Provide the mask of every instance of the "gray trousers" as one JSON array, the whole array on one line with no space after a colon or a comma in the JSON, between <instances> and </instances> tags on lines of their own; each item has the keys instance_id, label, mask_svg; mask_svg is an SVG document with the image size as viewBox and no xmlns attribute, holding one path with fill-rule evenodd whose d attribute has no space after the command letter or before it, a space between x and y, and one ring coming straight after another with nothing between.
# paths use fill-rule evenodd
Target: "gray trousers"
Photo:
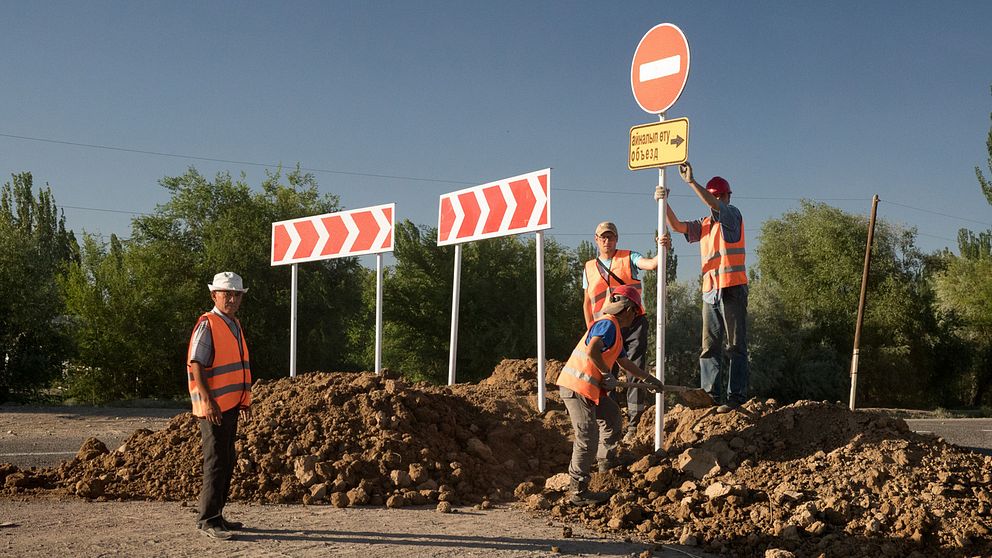
<instances>
[{"instance_id":1,"label":"gray trousers","mask_svg":"<svg viewBox=\"0 0 992 558\"><path fill-rule=\"evenodd\" d=\"M574 438L572 456L568 471L571 478L583 484L587 484L591 477L591 471L594 459L605 459L613 455L621 437L622 423L620 410L615 401L604 394L597 405L583 396L565 387L559 386L560 395L572 422Z\"/></svg>"},{"instance_id":2,"label":"gray trousers","mask_svg":"<svg viewBox=\"0 0 992 558\"><path fill-rule=\"evenodd\" d=\"M236 460L235 443L240 410L236 407L223 413L221 425L214 425L202 418L198 419L201 435L203 458L203 480L199 500L197 526L202 527L218 525L227 499Z\"/></svg>"},{"instance_id":3,"label":"gray trousers","mask_svg":"<svg viewBox=\"0 0 992 558\"><path fill-rule=\"evenodd\" d=\"M648 321L645 315L636 317L629 327L621 329L625 350L628 358L642 370L646 371L646 357L648 346ZM654 398L647 390L628 388L623 392L613 391L609 394L619 406L624 406L623 398L625 394L628 422L627 430L636 431L637 424L642 414L649 404L653 404ZM619 365L614 365L613 371L615 376L619 377L620 370ZM636 378L628 378L628 381L636 381Z\"/></svg>"}]
</instances>

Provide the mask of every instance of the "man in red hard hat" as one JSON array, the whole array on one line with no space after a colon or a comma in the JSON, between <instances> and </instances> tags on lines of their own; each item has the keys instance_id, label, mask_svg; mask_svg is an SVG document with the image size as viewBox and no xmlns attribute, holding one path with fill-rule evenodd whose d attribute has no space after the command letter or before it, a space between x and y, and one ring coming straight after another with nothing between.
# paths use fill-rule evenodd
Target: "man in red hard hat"
<instances>
[{"instance_id":1,"label":"man in red hard hat","mask_svg":"<svg viewBox=\"0 0 992 558\"><path fill-rule=\"evenodd\" d=\"M702 348L700 356L701 385L716 401L720 401L724 383L728 384L726 403L717 409L721 412L728 412L742 405L747 399L749 372L746 332L748 281L745 265L745 243L743 219L739 210L730 204L731 190L728 181L718 176L713 177L704 188L694 180L692 166L688 162L680 166L680 175L690 186L696 195L710 210L710 215L696 221L679 221L670 204L666 204L666 221L671 228L684 235L689 242L698 242L700 246L702 274ZM723 344L728 348L730 363L726 381L723 377ZM667 190L659 186L656 190L655 199L666 198Z\"/></svg>"}]
</instances>

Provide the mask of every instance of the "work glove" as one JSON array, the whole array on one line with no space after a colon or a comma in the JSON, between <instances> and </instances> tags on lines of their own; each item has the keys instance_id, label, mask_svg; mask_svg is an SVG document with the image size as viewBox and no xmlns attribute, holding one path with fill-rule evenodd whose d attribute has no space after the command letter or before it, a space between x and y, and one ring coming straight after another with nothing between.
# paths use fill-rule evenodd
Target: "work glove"
<instances>
[{"instance_id":1,"label":"work glove","mask_svg":"<svg viewBox=\"0 0 992 558\"><path fill-rule=\"evenodd\" d=\"M600 386L607 391L613 391L618 386L618 381L616 377L608 373L603 376L600 382Z\"/></svg>"},{"instance_id":2,"label":"work glove","mask_svg":"<svg viewBox=\"0 0 992 558\"><path fill-rule=\"evenodd\" d=\"M658 185L660 186L656 186L654 197L655 201L660 201L658 200L666 199L669 192L668 188Z\"/></svg>"},{"instance_id":3,"label":"work glove","mask_svg":"<svg viewBox=\"0 0 992 558\"><path fill-rule=\"evenodd\" d=\"M663 389L664 385L663 381L652 375L649 375L647 382L652 385L659 390Z\"/></svg>"},{"instance_id":4,"label":"work glove","mask_svg":"<svg viewBox=\"0 0 992 558\"><path fill-rule=\"evenodd\" d=\"M684 181L689 184L692 184L693 180L693 172L690 162L685 163L680 165L679 170L681 176Z\"/></svg>"}]
</instances>

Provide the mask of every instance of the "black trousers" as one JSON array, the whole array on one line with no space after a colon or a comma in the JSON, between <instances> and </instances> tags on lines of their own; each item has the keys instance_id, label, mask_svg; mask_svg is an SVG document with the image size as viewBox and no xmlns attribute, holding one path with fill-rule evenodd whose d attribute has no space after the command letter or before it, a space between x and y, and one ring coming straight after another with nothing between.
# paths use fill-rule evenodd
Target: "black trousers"
<instances>
[{"instance_id":1,"label":"black trousers","mask_svg":"<svg viewBox=\"0 0 992 558\"><path fill-rule=\"evenodd\" d=\"M235 408L222 413L221 425L215 425L203 418L198 419L201 435L203 459L203 480L199 497L197 526L201 527L218 525L222 515L223 508L226 503L236 461L235 444L239 415L239 408Z\"/></svg>"},{"instance_id":2,"label":"black trousers","mask_svg":"<svg viewBox=\"0 0 992 558\"><path fill-rule=\"evenodd\" d=\"M645 315L641 315L636 318L629 327L620 329L627 357L643 371L645 371L646 357L648 346L648 321ZM628 419L628 430L635 430L638 421L650 402L653 403L653 398L648 391L637 389L626 389L626 404ZM611 396L622 408L625 404L619 392L612 391ZM614 369L616 375L619 371L619 366L615 364Z\"/></svg>"}]
</instances>

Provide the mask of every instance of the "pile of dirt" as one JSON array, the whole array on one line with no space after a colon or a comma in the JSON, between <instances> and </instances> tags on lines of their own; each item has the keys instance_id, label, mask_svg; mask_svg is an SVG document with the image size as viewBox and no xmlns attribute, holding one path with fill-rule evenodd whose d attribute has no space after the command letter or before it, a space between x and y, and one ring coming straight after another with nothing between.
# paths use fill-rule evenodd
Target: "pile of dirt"
<instances>
[{"instance_id":1,"label":"pile of dirt","mask_svg":"<svg viewBox=\"0 0 992 558\"><path fill-rule=\"evenodd\" d=\"M578 521L603 530L624 532L652 540L697 544L708 551L730 556L765 556L767 551L778 548L780 556L971 556L992 554L990 531L992 459L910 431L904 421L869 412L852 412L842 405L804 401L784 407L752 400L740 412L718 415L714 409L692 410L677 405L666 416L666 448L653 453L653 410L647 411L638 427L638 447L624 458L624 464L594 476L591 489L612 492L609 502L601 506L580 508L566 503L560 491L565 482L560 476L549 478L541 495L525 486L517 488L532 508L550 510L549 514L564 521Z\"/></svg>"},{"instance_id":2,"label":"pile of dirt","mask_svg":"<svg viewBox=\"0 0 992 558\"><path fill-rule=\"evenodd\" d=\"M317 373L271 381L258 381L253 388L253 418L240 425L237 443L238 459L231 489L231 499L268 503L330 503L337 506L366 505L405 506L440 502L465 503L512 499L512 490L522 479L543 478L566 468L570 445L566 431L548 427L535 412L500 414L476 404L450 389L423 385L406 386L402 381L368 374ZM201 477L200 435L196 420L188 413L176 417L161 431L138 430L119 448L112 452L96 439L87 440L75 458L51 469L20 471L11 466L0 467L0 484L7 495L47 490L89 498L191 500L198 495Z\"/></svg>"},{"instance_id":3,"label":"pile of dirt","mask_svg":"<svg viewBox=\"0 0 992 558\"><path fill-rule=\"evenodd\" d=\"M639 423L635 446L622 450L617 467L594 475L591 489L610 492L609 502L597 507L575 507L565 500L571 425L553 383L563 363L551 360L547 366L546 413L537 414L537 362L505 359L482 384L435 387L366 374L318 373L255 384L253 418L239 427L237 464L231 490L232 499L255 502L385 506L469 504L520 498L531 508L567 522L582 522L596 529L654 541L677 541L727 556L885 556L900 557L992 555L992 459L910 432L904 421L873 412L852 412L840 404L801 402L786 406L752 400L735 413L717 414L715 408L693 410L676 404L666 413L664 449L653 452L654 410L647 410ZM0 495L66 494L95 499L193 500L198 494L201 477L200 435L196 421L188 413L174 418L162 431L137 430L122 447L110 451L97 439L88 440L73 459L51 469L20 470L11 465L0 465Z\"/></svg>"}]
</instances>

